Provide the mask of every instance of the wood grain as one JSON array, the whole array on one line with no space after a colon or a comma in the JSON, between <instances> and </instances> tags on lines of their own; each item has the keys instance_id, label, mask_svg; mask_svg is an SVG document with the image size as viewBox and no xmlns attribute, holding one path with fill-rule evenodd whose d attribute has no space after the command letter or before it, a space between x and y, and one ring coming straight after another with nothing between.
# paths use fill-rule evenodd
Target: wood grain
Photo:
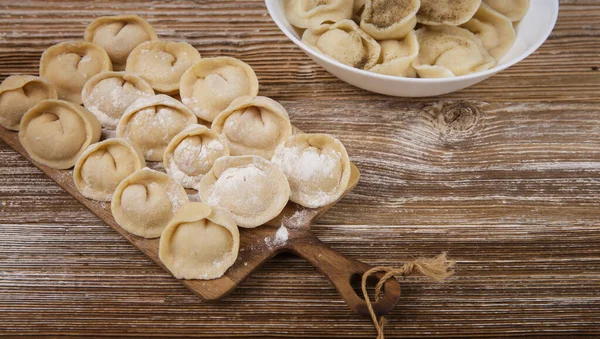
<instances>
[{"instance_id":1,"label":"wood grain","mask_svg":"<svg viewBox=\"0 0 600 339\"><path fill-rule=\"evenodd\" d=\"M458 274L445 285L430 284L420 277L403 280L402 298L390 318L387 337L547 336L600 335L600 208L600 71L600 4L593 0L562 0L558 24L550 38L533 56L474 87L438 98L398 99L371 94L341 82L317 66L278 31L260 1L1 1L0 6L0 74L4 77L14 73L35 74L42 50L55 42L80 38L86 24L96 16L132 12L146 17L164 39L183 39L195 45L203 56L233 55L251 64L260 79L261 93L280 101L289 110L293 124L306 131L330 133L342 139L363 177L354 191L320 219L313 229L318 238L341 252L374 265L395 265L417 256L432 256L445 249L458 263ZM290 255L277 256L220 303L203 303L5 144L0 144L0 333L11 335L98 335L232 337L316 337L354 338L375 336L370 320L353 315L326 280L307 263Z\"/></svg>"}]
</instances>

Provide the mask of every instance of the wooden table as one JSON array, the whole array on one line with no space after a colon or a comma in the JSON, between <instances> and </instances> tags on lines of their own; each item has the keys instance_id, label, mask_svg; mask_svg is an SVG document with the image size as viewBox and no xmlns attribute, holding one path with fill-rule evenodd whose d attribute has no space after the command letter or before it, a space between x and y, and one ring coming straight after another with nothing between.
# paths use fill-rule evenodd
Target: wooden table
<instances>
[{"instance_id":1,"label":"wooden table","mask_svg":"<svg viewBox=\"0 0 600 339\"><path fill-rule=\"evenodd\" d=\"M44 48L61 41L81 38L84 27L96 16L126 13L142 15L152 23L161 38L189 41L205 56L236 56L252 65L258 74L262 94L280 101L289 111L294 124L305 131L330 133L341 138L363 175L357 188L313 227L317 235L339 251L375 265L397 265L416 256L431 256L445 250L458 261L457 274L446 285L436 285L417 277L403 281L403 295L387 330L388 338L404 336L600 335L600 3L594 0L564 0L556 29L548 41L530 58L472 88L439 98L405 99L374 95L346 84L326 73L283 36L271 20L262 1L0 1L0 72L2 79L12 73L36 74L40 55ZM327 281L305 262L288 255L277 257L243 284L233 295L218 303L204 304L9 147L0 143L0 334L55 335L183 335L213 337L262 336L351 338L375 336L370 320L353 315Z\"/></svg>"}]
</instances>

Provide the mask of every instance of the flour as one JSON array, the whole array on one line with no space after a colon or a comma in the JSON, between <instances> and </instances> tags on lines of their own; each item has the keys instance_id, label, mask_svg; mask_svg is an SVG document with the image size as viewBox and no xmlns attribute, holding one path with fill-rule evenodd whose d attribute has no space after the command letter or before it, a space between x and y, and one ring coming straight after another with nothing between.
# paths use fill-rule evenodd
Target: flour
<instances>
[{"instance_id":1,"label":"flour","mask_svg":"<svg viewBox=\"0 0 600 339\"><path fill-rule=\"evenodd\" d=\"M263 238L266 245L270 248L277 247L284 245L288 241L289 233L287 228L283 225L281 225L273 238L267 237Z\"/></svg>"}]
</instances>

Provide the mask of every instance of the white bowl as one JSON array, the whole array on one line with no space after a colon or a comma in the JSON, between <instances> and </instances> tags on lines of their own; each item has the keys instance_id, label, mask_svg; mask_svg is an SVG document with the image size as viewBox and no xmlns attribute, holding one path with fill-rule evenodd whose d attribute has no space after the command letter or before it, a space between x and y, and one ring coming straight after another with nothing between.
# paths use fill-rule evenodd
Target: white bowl
<instances>
[{"instance_id":1,"label":"white bowl","mask_svg":"<svg viewBox=\"0 0 600 339\"><path fill-rule=\"evenodd\" d=\"M530 7L526 15L516 27L517 37L514 45L495 67L489 70L472 74L450 78L407 78L384 75L357 69L343 64L311 48L304 43L286 19L282 6L282 0L265 0L268 11L274 21L284 34L305 52L312 59L333 75L346 82L362 89L386 95L406 97L421 97L442 95L463 89L478 83L526 58L542 45L552 31L557 20L559 8L559 0L530 0Z\"/></svg>"}]
</instances>

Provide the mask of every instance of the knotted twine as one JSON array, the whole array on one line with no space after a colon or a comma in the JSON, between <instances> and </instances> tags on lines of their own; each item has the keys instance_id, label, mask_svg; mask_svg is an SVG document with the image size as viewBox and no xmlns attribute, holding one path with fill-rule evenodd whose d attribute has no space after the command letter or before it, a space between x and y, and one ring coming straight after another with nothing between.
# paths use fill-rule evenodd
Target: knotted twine
<instances>
[{"instance_id":1,"label":"knotted twine","mask_svg":"<svg viewBox=\"0 0 600 339\"><path fill-rule=\"evenodd\" d=\"M369 297L367 289L367 280L371 275L382 272L386 272L376 285L375 290L375 303L380 299L383 286L391 278L403 277L411 275L415 273L419 273L437 282L441 282L450 276L454 273L453 267L456 261L446 259L446 252L443 253L434 258L419 258L413 261L406 263L398 269L382 266L374 267L363 274L361 284L362 290L366 304L370 313L371 318L377 331L377 339L384 339L384 327L387 321L384 316L377 317Z\"/></svg>"}]
</instances>

